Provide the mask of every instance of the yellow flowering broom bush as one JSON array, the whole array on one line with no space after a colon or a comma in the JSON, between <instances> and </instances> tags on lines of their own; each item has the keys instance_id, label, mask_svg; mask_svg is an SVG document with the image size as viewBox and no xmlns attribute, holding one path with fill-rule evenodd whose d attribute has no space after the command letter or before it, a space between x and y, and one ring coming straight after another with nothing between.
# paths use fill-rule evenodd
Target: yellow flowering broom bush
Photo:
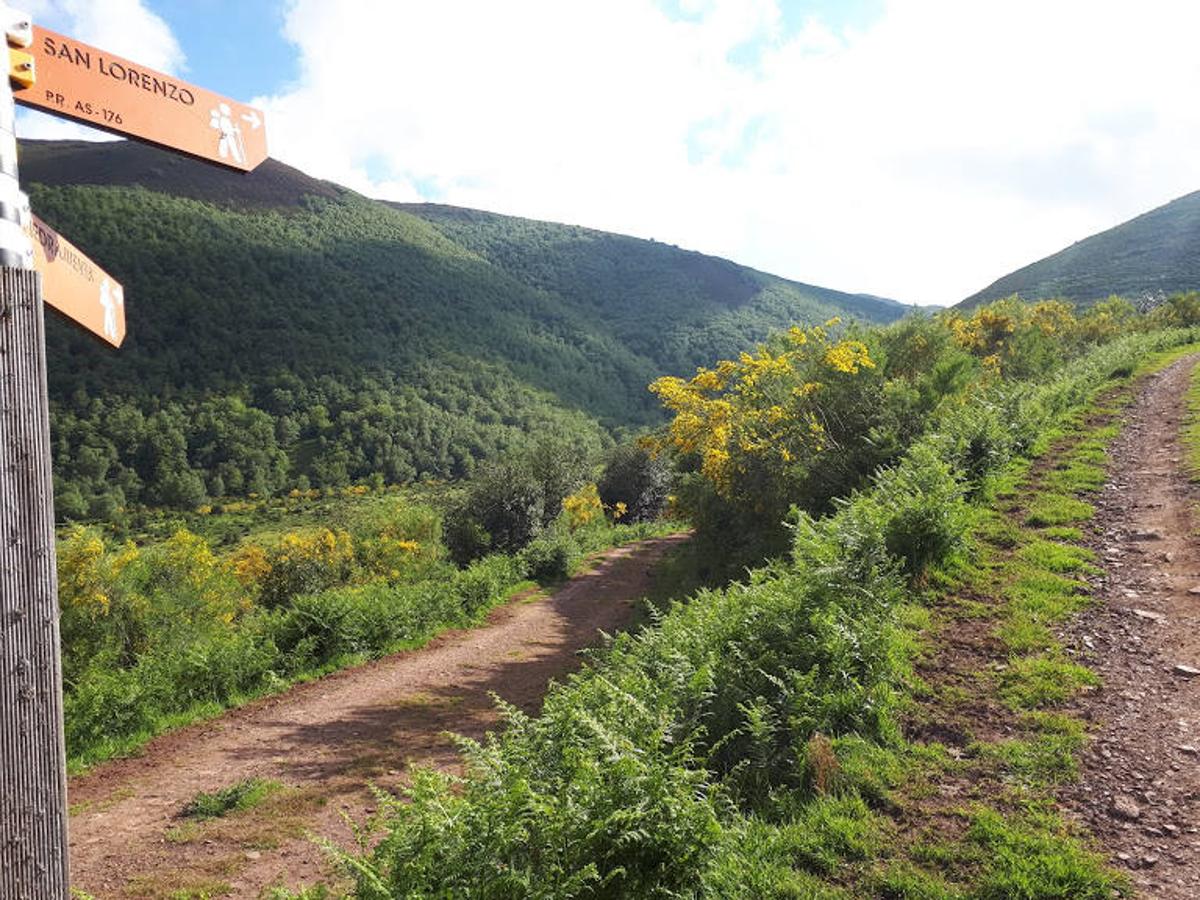
<instances>
[{"instance_id":1,"label":"yellow flowering broom bush","mask_svg":"<svg viewBox=\"0 0 1200 900\"><path fill-rule=\"evenodd\" d=\"M68 685L73 683L89 661L107 653L121 660L131 660L145 645L147 604L144 596L131 588L125 571L139 558L139 550L129 543L114 551L108 550L98 530L77 526L72 528L58 546L57 561L59 577L60 628L63 651L63 677Z\"/></svg>"},{"instance_id":2,"label":"yellow flowering broom bush","mask_svg":"<svg viewBox=\"0 0 1200 900\"><path fill-rule=\"evenodd\" d=\"M950 310L933 317L911 316L888 327L841 331L834 320L821 327L795 328L751 352L700 370L691 378L662 377L650 385L672 417L668 427L646 443L653 453L672 453L684 474L675 491L678 509L697 529L703 560L721 560L712 576L740 574L742 567L780 553L788 544L784 522L792 505L817 516L830 511L834 500L860 487L875 470L894 461L945 409L975 402L1006 381L1039 376L1091 344L1108 340L1131 325L1130 306L1113 300L1079 318L1067 302L1053 299L1027 305L1014 297L966 311ZM1178 301L1176 316L1188 316L1187 303Z\"/></svg>"},{"instance_id":3,"label":"yellow flowering broom bush","mask_svg":"<svg viewBox=\"0 0 1200 900\"><path fill-rule=\"evenodd\" d=\"M336 585L350 582L355 563L353 541L346 531L323 528L311 533L293 532L285 534L279 544L266 550L267 570L259 582L258 600L263 606L274 608L282 605L298 595L315 592Z\"/></svg>"},{"instance_id":4,"label":"yellow flowering broom bush","mask_svg":"<svg viewBox=\"0 0 1200 900\"><path fill-rule=\"evenodd\" d=\"M695 523L702 536L709 534L729 548L742 542L782 549L787 535L782 524L792 503L819 509L854 485L861 475L883 461L869 438L884 390L880 367L866 338L853 334L836 339L830 335L838 320L832 320L824 326L792 329L775 341L710 368L700 368L692 379L664 377L649 386L674 417L664 432L650 442L653 452L673 452L692 476L683 478L677 493L681 510Z\"/></svg>"}]
</instances>

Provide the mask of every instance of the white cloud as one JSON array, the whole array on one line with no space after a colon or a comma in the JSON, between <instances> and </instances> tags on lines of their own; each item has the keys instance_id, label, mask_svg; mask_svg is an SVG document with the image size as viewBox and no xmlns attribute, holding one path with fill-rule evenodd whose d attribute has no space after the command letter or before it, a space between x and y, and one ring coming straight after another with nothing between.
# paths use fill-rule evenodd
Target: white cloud
<instances>
[{"instance_id":1,"label":"white cloud","mask_svg":"<svg viewBox=\"0 0 1200 900\"><path fill-rule=\"evenodd\" d=\"M186 68L186 60L180 44L164 20L148 8L143 0L35 0L14 5L29 12L37 24L72 36L85 43L101 47L113 54L134 59L147 67L173 74L181 74ZM99 140L115 139L104 132L33 111L23 110L18 115L18 134L25 138Z\"/></svg>"},{"instance_id":2,"label":"white cloud","mask_svg":"<svg viewBox=\"0 0 1200 900\"><path fill-rule=\"evenodd\" d=\"M926 302L953 302L1007 271L1200 186L1200 157L1191 148L1200 129L1200 106L1193 98L1200 62L1192 48L1200 16L1195 0L1005 0L886 0L878 17L853 31L810 16L797 33L784 32L783 0L615 0L593 5L571 0L339 0L290 0L285 32L300 54L300 78L284 93L257 101L267 107L272 154L311 173L386 199L428 199L598 227L692 247L805 281ZM171 72L185 65L178 41L145 0L35 0L35 20ZM22 135L97 137L100 133L23 113Z\"/></svg>"},{"instance_id":3,"label":"white cloud","mask_svg":"<svg viewBox=\"0 0 1200 900\"><path fill-rule=\"evenodd\" d=\"M180 44L165 21L148 7L145 0L36 0L36 2L15 5L29 10L37 24L69 34L82 42L101 47L113 54L133 59L148 67L172 74L182 74L186 61Z\"/></svg>"},{"instance_id":4,"label":"white cloud","mask_svg":"<svg viewBox=\"0 0 1200 900\"><path fill-rule=\"evenodd\" d=\"M300 50L302 75L293 90L262 100L270 112L272 154L317 175L369 192L411 196L581 224L670 241L814 283L926 302L953 302L1017 266L1199 186L1200 105L1193 99L1200 62L1193 49L1200 9L1192 0L1144 0L1136 5L1105 0L891 0L872 24L851 33L811 18L797 34L784 34L776 0L681 0L675 20L654 0L614 0L601 4L542 0L397 2L292 0L286 33Z\"/></svg>"}]
</instances>

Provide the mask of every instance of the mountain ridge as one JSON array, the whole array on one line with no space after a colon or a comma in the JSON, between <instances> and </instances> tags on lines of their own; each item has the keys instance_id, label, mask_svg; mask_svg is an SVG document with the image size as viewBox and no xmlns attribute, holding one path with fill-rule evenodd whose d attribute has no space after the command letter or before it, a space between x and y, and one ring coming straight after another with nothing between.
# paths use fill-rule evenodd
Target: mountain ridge
<instances>
[{"instance_id":1,"label":"mountain ridge","mask_svg":"<svg viewBox=\"0 0 1200 900\"><path fill-rule=\"evenodd\" d=\"M1157 302L1168 295L1200 288L1200 190L1183 196L1074 243L1053 254L1008 273L957 304L964 309L1014 294L1029 300L1061 297L1084 307L1116 293L1140 304Z\"/></svg>"}]
</instances>

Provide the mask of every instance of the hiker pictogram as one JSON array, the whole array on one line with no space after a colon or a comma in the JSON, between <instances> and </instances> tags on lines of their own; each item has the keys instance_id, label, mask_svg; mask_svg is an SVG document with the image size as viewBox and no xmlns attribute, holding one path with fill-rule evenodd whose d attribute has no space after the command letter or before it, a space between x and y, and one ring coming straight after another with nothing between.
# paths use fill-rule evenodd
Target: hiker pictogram
<instances>
[{"instance_id":1,"label":"hiker pictogram","mask_svg":"<svg viewBox=\"0 0 1200 900\"><path fill-rule=\"evenodd\" d=\"M240 166L245 163L245 147L242 137L240 125L235 121L231 107L225 103L220 103L210 114L210 126L219 132L218 153L222 160L228 159Z\"/></svg>"},{"instance_id":2,"label":"hiker pictogram","mask_svg":"<svg viewBox=\"0 0 1200 900\"><path fill-rule=\"evenodd\" d=\"M123 310L124 304L122 287L105 277L102 282L100 290L100 303L104 311L103 328L104 335L114 342L118 339L120 332L118 325L118 313L120 309L123 319Z\"/></svg>"}]
</instances>

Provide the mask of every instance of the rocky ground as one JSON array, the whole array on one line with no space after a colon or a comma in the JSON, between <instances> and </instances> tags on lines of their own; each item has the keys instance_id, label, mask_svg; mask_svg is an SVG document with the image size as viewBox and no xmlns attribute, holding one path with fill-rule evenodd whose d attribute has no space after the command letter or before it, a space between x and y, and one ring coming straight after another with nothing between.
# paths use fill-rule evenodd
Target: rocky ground
<instances>
[{"instance_id":1,"label":"rocky ground","mask_svg":"<svg viewBox=\"0 0 1200 900\"><path fill-rule=\"evenodd\" d=\"M1063 638L1067 648L1102 677L1102 686L1081 698L1077 712L1095 727L1091 738L1081 756L1081 780L1063 794L1064 805L1089 829L1115 864L1127 869L1140 895L1169 900L1194 900L1200 896L1200 542L1195 536L1196 506L1200 493L1189 480L1179 434L1185 411L1185 396L1194 357L1176 364L1150 379L1128 411L1127 425L1112 449L1111 478L1098 499L1093 544L1105 573L1092 579L1098 603L1078 619Z\"/></svg>"}]
</instances>

